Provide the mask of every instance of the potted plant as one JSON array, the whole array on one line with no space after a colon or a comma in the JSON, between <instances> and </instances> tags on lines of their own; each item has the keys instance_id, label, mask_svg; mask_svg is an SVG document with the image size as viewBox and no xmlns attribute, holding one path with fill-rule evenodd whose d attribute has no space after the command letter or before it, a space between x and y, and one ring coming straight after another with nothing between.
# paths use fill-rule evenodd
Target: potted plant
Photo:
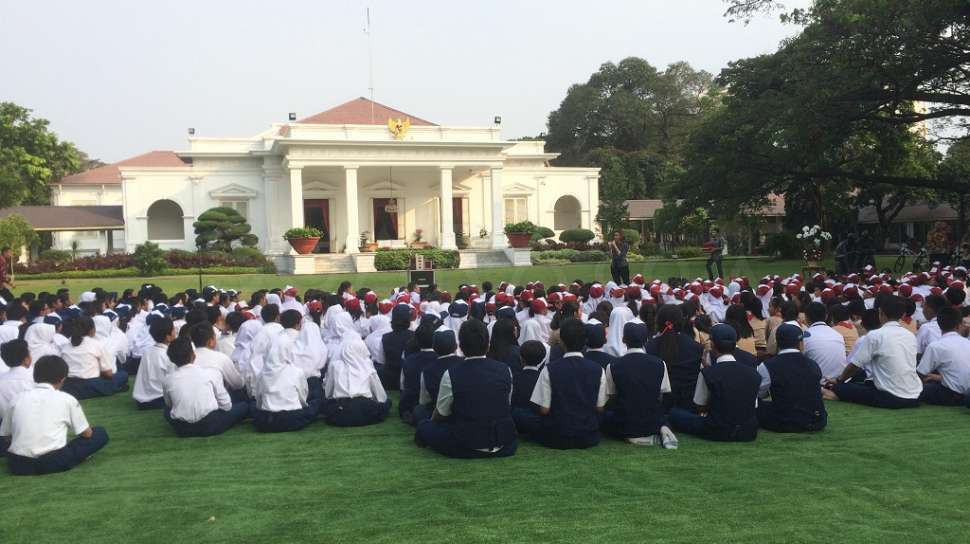
<instances>
[{"instance_id":1,"label":"potted plant","mask_svg":"<svg viewBox=\"0 0 970 544\"><path fill-rule=\"evenodd\" d=\"M528 248L531 240L532 234L537 230L537 226L530 221L526 220L518 223L508 224L504 227L504 231L512 248Z\"/></svg>"},{"instance_id":2,"label":"potted plant","mask_svg":"<svg viewBox=\"0 0 970 544\"><path fill-rule=\"evenodd\" d=\"M291 228L284 233L283 238L288 241L293 248L298 254L303 255L310 254L319 242L322 233L317 229L312 227L304 227L302 228Z\"/></svg>"},{"instance_id":3,"label":"potted plant","mask_svg":"<svg viewBox=\"0 0 970 544\"><path fill-rule=\"evenodd\" d=\"M413 241L411 245L412 249L413 248L423 249L431 246L427 243L422 241L423 235L423 230L419 228L414 231L413 236Z\"/></svg>"},{"instance_id":4,"label":"potted plant","mask_svg":"<svg viewBox=\"0 0 970 544\"><path fill-rule=\"evenodd\" d=\"M374 242L369 241L369 231L363 231L360 236L360 243L359 247L361 251L366 252L371 252L376 251L378 245L375 240Z\"/></svg>"},{"instance_id":5,"label":"potted plant","mask_svg":"<svg viewBox=\"0 0 970 544\"><path fill-rule=\"evenodd\" d=\"M803 242L803 257L806 263L809 268L817 268L824 254L824 244L833 238L830 233L821 229L819 225L810 226L803 226L802 231L795 236Z\"/></svg>"}]
</instances>

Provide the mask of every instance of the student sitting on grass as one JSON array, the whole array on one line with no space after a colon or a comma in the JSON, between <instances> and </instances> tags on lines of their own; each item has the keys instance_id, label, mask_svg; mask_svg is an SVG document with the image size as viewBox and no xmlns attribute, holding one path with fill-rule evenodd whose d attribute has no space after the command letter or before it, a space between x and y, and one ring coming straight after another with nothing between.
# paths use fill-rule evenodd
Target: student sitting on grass
<instances>
[{"instance_id":1,"label":"student sitting on grass","mask_svg":"<svg viewBox=\"0 0 970 544\"><path fill-rule=\"evenodd\" d=\"M0 355L8 371L0 375L0 422L6 417L17 397L22 393L34 389L31 367L32 358L30 354L28 345L24 340L14 339L0 345ZM6 442L0 439L0 457L6 452Z\"/></svg>"},{"instance_id":2,"label":"student sitting on grass","mask_svg":"<svg viewBox=\"0 0 970 544\"><path fill-rule=\"evenodd\" d=\"M443 455L456 458L483 458L506 457L514 455L518 445L515 424L512 418L510 403L512 388L512 372L507 364L486 358L489 340L486 324L477 320L463 322L458 333L460 347L466 358L444 372L440 383L438 399L432 418L421 422L416 428L415 441L419 447L429 447Z\"/></svg>"},{"instance_id":3,"label":"student sitting on grass","mask_svg":"<svg viewBox=\"0 0 970 544\"><path fill-rule=\"evenodd\" d=\"M929 344L924 352L917 369L923 383L923 390L920 396L922 402L938 405L963 405L970 388L970 341L957 333L962 321L961 311L954 307L945 307L936 314L936 322L941 332L941 338Z\"/></svg>"},{"instance_id":4,"label":"student sitting on grass","mask_svg":"<svg viewBox=\"0 0 970 544\"><path fill-rule=\"evenodd\" d=\"M423 369L421 376L419 403L414 410L415 425L431 417L438 399L441 379L444 373L454 365L463 360L456 353L458 345L455 332L450 329L442 327L433 334L432 346L437 358Z\"/></svg>"},{"instance_id":5,"label":"student sitting on grass","mask_svg":"<svg viewBox=\"0 0 970 544\"><path fill-rule=\"evenodd\" d=\"M586 344L585 357L595 362L605 369L608 365L617 359L606 351L605 346L607 337L605 325L601 324L586 324Z\"/></svg>"},{"instance_id":6,"label":"student sitting on grass","mask_svg":"<svg viewBox=\"0 0 970 544\"><path fill-rule=\"evenodd\" d=\"M102 396L109 396L128 389L128 374L123 370L116 370L116 361L104 344L95 338L96 333L95 324L90 317L82 316L74 320L69 343L62 348L61 356L69 368L69 374L62 390L80 400Z\"/></svg>"},{"instance_id":7,"label":"student sitting on grass","mask_svg":"<svg viewBox=\"0 0 970 544\"><path fill-rule=\"evenodd\" d=\"M63 359L57 356L45 356L34 363L33 378L36 384L32 389L21 394L0 424L0 436L8 444L7 463L9 471L15 475L39 475L66 471L76 466L106 445L109 436L102 427L90 427L77 398L60 391L68 375L68 366ZM66 437L68 429L78 437L68 442Z\"/></svg>"},{"instance_id":8,"label":"student sitting on grass","mask_svg":"<svg viewBox=\"0 0 970 544\"><path fill-rule=\"evenodd\" d=\"M204 368L194 364L195 356L191 340L185 336L172 341L167 350L168 357L177 368L163 379L163 388L166 407L164 414L165 418L180 437L190 437L209 436L221 434L247 417L250 412L250 405L245 402L233 403L223 384L222 376L216 370Z\"/></svg>"},{"instance_id":9,"label":"student sitting on grass","mask_svg":"<svg viewBox=\"0 0 970 544\"><path fill-rule=\"evenodd\" d=\"M164 378L175 369L167 354L168 345L177 337L173 321L169 318L154 316L148 327L149 332L155 343L143 352L138 371L135 378L132 396L140 410L164 408L163 387Z\"/></svg>"},{"instance_id":10,"label":"student sitting on grass","mask_svg":"<svg viewBox=\"0 0 970 544\"><path fill-rule=\"evenodd\" d=\"M662 360L645 352L643 347L647 339L649 329L642 323L631 322L624 325L623 341L627 349L626 353L607 367L606 372L607 393L613 400L613 409L605 412L602 424L602 431L636 445L661 445L666 449L677 449L678 443L675 435L666 424L662 403L663 394L670 393L671 389L666 366Z\"/></svg>"},{"instance_id":11,"label":"student sitting on grass","mask_svg":"<svg viewBox=\"0 0 970 544\"><path fill-rule=\"evenodd\" d=\"M801 353L800 348L803 338L810 334L796 325L782 324L776 332L778 354L759 365L757 369L762 378L759 393L762 398L757 409L758 420L761 427L776 432L788 433L820 431L827 425L827 414L818 385L822 379L822 371L814 360ZM764 399L770 393L771 401Z\"/></svg>"},{"instance_id":12,"label":"student sitting on grass","mask_svg":"<svg viewBox=\"0 0 970 544\"><path fill-rule=\"evenodd\" d=\"M827 400L840 400L884 408L914 408L919 406L919 399L923 386L917 372L917 342L915 337L897 322L903 317L905 306L901 298L894 296L887 296L879 299L879 315L883 324L879 329L866 334L864 343L859 344L842 374L837 380L828 382L822 393ZM869 371L873 381L861 384L848 382L863 368Z\"/></svg>"},{"instance_id":13,"label":"student sitting on grass","mask_svg":"<svg viewBox=\"0 0 970 544\"><path fill-rule=\"evenodd\" d=\"M551 362L541 370L530 401L538 407L538 413L525 414L517 411L516 426L521 433L527 434L544 446L559 449L581 449L596 446L600 441L600 415L603 411L607 400L607 391L605 373L600 365L584 357L582 353L586 343L585 326L579 319L571 318L561 324L560 335L566 351L561 359Z\"/></svg>"},{"instance_id":14,"label":"student sitting on grass","mask_svg":"<svg viewBox=\"0 0 970 544\"><path fill-rule=\"evenodd\" d=\"M693 401L699 413L694 413L675 406L670 412L669 419L673 428L705 439L717 441L752 441L757 438L758 422L756 414L757 401L761 377L755 369L735 359L737 335L733 327L725 324L718 324L711 328L711 349L716 361L712 366L702 369L698 378Z\"/></svg>"},{"instance_id":15,"label":"student sitting on grass","mask_svg":"<svg viewBox=\"0 0 970 544\"><path fill-rule=\"evenodd\" d=\"M380 423L387 417L391 405L370 356L369 351L355 328L353 320L349 313L341 312L333 316L334 331L341 340L328 366L325 383L325 399L322 412L327 423L336 426L361 426Z\"/></svg>"},{"instance_id":16,"label":"student sitting on grass","mask_svg":"<svg viewBox=\"0 0 970 544\"><path fill-rule=\"evenodd\" d=\"M522 344L519 351L524 365L522 371L515 375L513 381L512 407L513 415L517 412L523 411L526 416L531 415L535 408L531 401L532 394L538 381L543 362L547 355L546 347L541 341L533 340Z\"/></svg>"},{"instance_id":17,"label":"student sitting on grass","mask_svg":"<svg viewBox=\"0 0 970 544\"><path fill-rule=\"evenodd\" d=\"M434 335L439 323L438 319L426 317L417 328L414 335L419 351L409 354L403 361L401 367L399 408L399 417L407 424L414 425L416 420L414 413L415 407L419 404L421 388L421 376L424 370L436 361L438 357L433 348Z\"/></svg>"},{"instance_id":18,"label":"student sitting on grass","mask_svg":"<svg viewBox=\"0 0 970 544\"><path fill-rule=\"evenodd\" d=\"M320 397L308 398L309 388L306 373L298 367L286 362L287 351L282 350L272 350L267 358L255 385L255 409L253 413L254 427L258 432L285 432L301 430L317 418L321 401ZM291 311L284 312L284 316Z\"/></svg>"},{"instance_id":19,"label":"student sitting on grass","mask_svg":"<svg viewBox=\"0 0 970 544\"><path fill-rule=\"evenodd\" d=\"M217 371L222 377L224 386L234 401L241 401L248 400L243 378L230 358L223 353L217 350L217 340L214 329L210 323L204 321L191 326L189 335L195 348L196 359L195 364L201 367ZM267 353L267 360L271 354L271 353Z\"/></svg>"}]
</instances>

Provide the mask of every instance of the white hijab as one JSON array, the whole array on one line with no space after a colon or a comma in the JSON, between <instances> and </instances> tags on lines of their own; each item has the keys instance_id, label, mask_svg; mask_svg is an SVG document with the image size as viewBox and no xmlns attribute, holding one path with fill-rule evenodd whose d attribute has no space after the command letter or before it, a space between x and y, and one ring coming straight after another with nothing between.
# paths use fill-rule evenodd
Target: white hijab
<instances>
[{"instance_id":1,"label":"white hijab","mask_svg":"<svg viewBox=\"0 0 970 544\"><path fill-rule=\"evenodd\" d=\"M626 323L633 320L635 317L633 313L628 307L622 305L613 309L610 315L610 320L608 330L607 341L604 350L615 357L620 357L625 354L626 348L623 342L623 330Z\"/></svg>"},{"instance_id":2,"label":"white hijab","mask_svg":"<svg viewBox=\"0 0 970 544\"><path fill-rule=\"evenodd\" d=\"M27 330L24 339L28 345L30 355L33 362L46 355L59 355L59 350L54 341L56 330L54 325L43 323L30 326Z\"/></svg>"},{"instance_id":3,"label":"white hijab","mask_svg":"<svg viewBox=\"0 0 970 544\"><path fill-rule=\"evenodd\" d=\"M376 371L368 350L360 336L355 334L352 318L346 312L335 315L334 322L335 331L341 336L341 341L327 369L326 382L326 398L345 398L364 397L373 398L374 385L375 379L379 385ZM379 398L375 400L384 401Z\"/></svg>"},{"instance_id":4,"label":"white hijab","mask_svg":"<svg viewBox=\"0 0 970 544\"><path fill-rule=\"evenodd\" d=\"M309 376L316 376L326 365L328 358L328 350L322 339L319 326L311 320L305 320L296 339L293 343L290 362L301 369Z\"/></svg>"},{"instance_id":5,"label":"white hijab","mask_svg":"<svg viewBox=\"0 0 970 544\"><path fill-rule=\"evenodd\" d=\"M262 320L258 319L250 319L242 323L235 337L234 349L231 358L238 368L248 364L251 353L252 344L256 336L262 328Z\"/></svg>"},{"instance_id":6,"label":"white hijab","mask_svg":"<svg viewBox=\"0 0 970 544\"><path fill-rule=\"evenodd\" d=\"M295 341L289 334L279 334L274 340L273 347L264 359L263 365L255 382L254 395L257 399L264 395L281 390L288 385L285 381L280 385L280 381L289 364L286 359L294 350Z\"/></svg>"}]
</instances>

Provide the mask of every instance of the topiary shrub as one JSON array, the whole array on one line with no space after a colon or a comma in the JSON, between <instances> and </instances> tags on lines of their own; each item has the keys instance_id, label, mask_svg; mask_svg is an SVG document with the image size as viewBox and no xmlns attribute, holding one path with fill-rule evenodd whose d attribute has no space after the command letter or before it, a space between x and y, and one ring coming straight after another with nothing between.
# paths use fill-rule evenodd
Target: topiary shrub
<instances>
[{"instance_id":1,"label":"topiary shrub","mask_svg":"<svg viewBox=\"0 0 970 544\"><path fill-rule=\"evenodd\" d=\"M165 256L165 251L161 249L158 245L152 242L147 242L137 246L132 256L139 273L143 276L151 276L158 275L165 271L168 266Z\"/></svg>"},{"instance_id":2,"label":"topiary shrub","mask_svg":"<svg viewBox=\"0 0 970 544\"><path fill-rule=\"evenodd\" d=\"M532 235L532 240L537 241L550 238L554 238L555 234L553 230L547 227L537 226L535 230Z\"/></svg>"},{"instance_id":3,"label":"topiary shrub","mask_svg":"<svg viewBox=\"0 0 970 544\"><path fill-rule=\"evenodd\" d=\"M407 270L412 256L420 254L432 260L435 269L450 269L459 267L460 257L457 250L426 249L396 249L380 248L375 255L375 268L380 271L389 270Z\"/></svg>"},{"instance_id":4,"label":"topiary shrub","mask_svg":"<svg viewBox=\"0 0 970 544\"><path fill-rule=\"evenodd\" d=\"M560 241L567 243L577 243L584 244L589 242L595 238L595 234L591 230L579 228L581 229L568 229L561 232L559 236Z\"/></svg>"},{"instance_id":5,"label":"topiary shrub","mask_svg":"<svg viewBox=\"0 0 970 544\"><path fill-rule=\"evenodd\" d=\"M251 247L258 243L258 237L251 233L252 228L237 210L227 207L215 207L203 212L193 224L196 235L196 245L200 250L211 249L225 251L230 251L234 242Z\"/></svg>"},{"instance_id":6,"label":"topiary shrub","mask_svg":"<svg viewBox=\"0 0 970 544\"><path fill-rule=\"evenodd\" d=\"M530 221L526 220L521 222L504 225L504 234L524 233L533 234L538 227Z\"/></svg>"},{"instance_id":7,"label":"topiary shrub","mask_svg":"<svg viewBox=\"0 0 970 544\"><path fill-rule=\"evenodd\" d=\"M637 230L633 229L622 229L622 232L626 241L632 249L633 248L637 247L640 241L640 234Z\"/></svg>"}]
</instances>

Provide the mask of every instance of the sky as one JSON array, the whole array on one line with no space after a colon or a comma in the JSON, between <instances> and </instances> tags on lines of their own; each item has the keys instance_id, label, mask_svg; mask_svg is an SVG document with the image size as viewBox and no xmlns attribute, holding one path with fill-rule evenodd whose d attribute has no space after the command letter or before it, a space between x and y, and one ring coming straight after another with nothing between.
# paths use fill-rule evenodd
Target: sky
<instances>
[{"instance_id":1,"label":"sky","mask_svg":"<svg viewBox=\"0 0 970 544\"><path fill-rule=\"evenodd\" d=\"M375 100L442 125L483 126L502 116L504 137L512 138L543 133L549 112L558 107L570 85L586 81L602 63L639 55L660 68L682 59L715 75L731 61L774 51L782 40L800 29L779 23L777 15L758 17L747 26L726 20L722 0L540 1L437 2L412 0L358 2L310 1L261 2L212 0L188 2L0 0L0 101L12 101L51 121L52 130L93 157L109 163L155 149L187 150L186 130L194 126L197 136L250 137L276 122L285 122L290 111L303 118L359 96L368 96L368 39L364 32L366 7L370 8ZM788 7L804 7L809 0L787 1Z\"/></svg>"}]
</instances>

